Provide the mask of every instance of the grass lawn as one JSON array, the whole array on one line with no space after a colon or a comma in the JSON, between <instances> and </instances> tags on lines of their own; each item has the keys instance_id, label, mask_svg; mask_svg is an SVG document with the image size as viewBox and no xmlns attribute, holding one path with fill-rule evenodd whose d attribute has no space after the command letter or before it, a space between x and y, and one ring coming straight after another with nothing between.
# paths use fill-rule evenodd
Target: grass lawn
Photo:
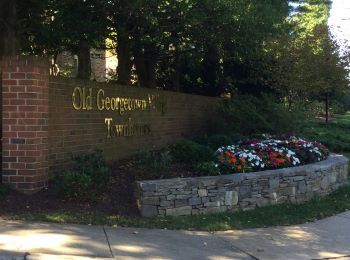
<instances>
[{"instance_id":1,"label":"grass lawn","mask_svg":"<svg viewBox=\"0 0 350 260\"><path fill-rule=\"evenodd\" d=\"M50 222L101 225L132 227L195 230L204 230L208 231L251 228L284 225L299 224L331 216L350 209L350 184L341 188L329 195L321 198L317 198L311 201L301 204L286 204L266 207L252 210L217 214L179 217L163 217L143 218L123 216L113 216L105 214L88 213L56 212L26 213L1 216L8 219L36 221L46 221ZM305 128L304 135L324 143L333 151L344 154L350 159L350 113L343 116L339 116L333 121L327 125L319 122L312 122ZM5 193L5 189L0 185L0 199Z\"/></svg>"},{"instance_id":2,"label":"grass lawn","mask_svg":"<svg viewBox=\"0 0 350 260\"><path fill-rule=\"evenodd\" d=\"M319 121L311 122L307 125L305 127L302 133L304 136L318 141L326 145L330 150L334 152L345 153L350 153L350 112L345 113L347 114L341 115L337 115L335 119L331 121L327 124Z\"/></svg>"},{"instance_id":3,"label":"grass lawn","mask_svg":"<svg viewBox=\"0 0 350 260\"><path fill-rule=\"evenodd\" d=\"M188 216L180 217L165 217L137 218L133 217L81 214L76 214L60 212L14 215L8 216L10 219L36 221L44 221L60 223L68 223L132 227L195 230L204 230L208 231L249 228L297 224L313 221L339 213L350 209L350 184L339 189L333 193L325 197L316 199L299 205L292 204L288 204L266 207L249 211L243 211L232 213L226 213L207 215Z\"/></svg>"}]
</instances>

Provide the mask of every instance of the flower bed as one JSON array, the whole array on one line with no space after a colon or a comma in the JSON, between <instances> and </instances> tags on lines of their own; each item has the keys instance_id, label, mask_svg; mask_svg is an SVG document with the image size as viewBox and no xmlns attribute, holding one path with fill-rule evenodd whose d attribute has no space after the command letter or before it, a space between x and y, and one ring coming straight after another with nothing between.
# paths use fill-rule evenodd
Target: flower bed
<instances>
[{"instance_id":1,"label":"flower bed","mask_svg":"<svg viewBox=\"0 0 350 260\"><path fill-rule=\"evenodd\" d=\"M233 173L252 172L298 166L323 160L327 158L329 154L328 149L323 145L315 141L311 142L299 137L291 136L282 136L278 137L266 136L266 139L260 140L256 139L243 141L235 145L224 146L219 148L216 153L218 160L218 166L222 174Z\"/></svg>"},{"instance_id":2,"label":"flower bed","mask_svg":"<svg viewBox=\"0 0 350 260\"><path fill-rule=\"evenodd\" d=\"M201 147L191 143L185 143L178 150L181 156L191 148L194 152L188 153L207 160L209 166L215 164L215 171L200 173L189 173L189 178L180 178L157 180L143 180L137 182L136 193L139 208L143 216L159 215L160 216L205 214L230 210L243 210L286 202L297 203L309 200L315 196L326 195L343 185L347 184L348 161L344 156L330 155L328 149L323 145L317 142L294 136L265 136L260 139L245 140L232 145L220 147L215 153L215 158L208 156L198 156ZM206 177L193 177L206 175L210 175Z\"/></svg>"}]
</instances>

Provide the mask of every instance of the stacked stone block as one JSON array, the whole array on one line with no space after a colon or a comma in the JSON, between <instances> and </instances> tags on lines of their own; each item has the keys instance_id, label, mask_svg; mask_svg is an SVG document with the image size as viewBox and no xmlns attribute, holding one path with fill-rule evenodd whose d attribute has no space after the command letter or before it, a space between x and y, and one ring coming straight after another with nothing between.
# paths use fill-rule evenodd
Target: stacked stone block
<instances>
[{"instance_id":1,"label":"stacked stone block","mask_svg":"<svg viewBox=\"0 0 350 260\"><path fill-rule=\"evenodd\" d=\"M274 170L243 174L236 174L217 176L190 178L147 181L142 181L137 183L136 195L142 216L171 216L205 214L229 211L246 210L287 202L298 203L306 201L318 196L322 196L328 194L343 185L347 183L348 165L348 160L345 156L331 155L327 160L320 162L303 166Z\"/></svg>"}]
</instances>

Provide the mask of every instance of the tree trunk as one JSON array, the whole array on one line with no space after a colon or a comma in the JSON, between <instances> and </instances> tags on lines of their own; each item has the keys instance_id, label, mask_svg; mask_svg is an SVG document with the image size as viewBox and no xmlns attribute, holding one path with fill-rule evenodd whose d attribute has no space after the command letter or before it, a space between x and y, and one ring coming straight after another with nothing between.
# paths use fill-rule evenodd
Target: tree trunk
<instances>
[{"instance_id":1,"label":"tree trunk","mask_svg":"<svg viewBox=\"0 0 350 260\"><path fill-rule=\"evenodd\" d=\"M329 95L327 92L325 99L325 108L326 112L325 110L326 113L325 118L325 122L328 123L329 121Z\"/></svg>"},{"instance_id":2,"label":"tree trunk","mask_svg":"<svg viewBox=\"0 0 350 260\"><path fill-rule=\"evenodd\" d=\"M90 47L89 43L85 40L81 40L79 43L77 52L78 60L78 73L77 77L81 79L90 79L91 73L91 64L90 51Z\"/></svg>"},{"instance_id":3,"label":"tree trunk","mask_svg":"<svg viewBox=\"0 0 350 260\"><path fill-rule=\"evenodd\" d=\"M146 87L147 83L147 75L146 77L147 72L144 59L145 59L144 56L143 52L139 50L135 50L134 53L134 57L136 69L136 72L139 86L142 87Z\"/></svg>"},{"instance_id":4,"label":"tree trunk","mask_svg":"<svg viewBox=\"0 0 350 260\"><path fill-rule=\"evenodd\" d=\"M147 45L143 50L139 48L135 48L134 52L135 58L136 71L138 78L139 84L141 87L152 88L156 88L156 70L155 72L156 64L156 56L155 45Z\"/></svg>"},{"instance_id":5,"label":"tree trunk","mask_svg":"<svg viewBox=\"0 0 350 260\"><path fill-rule=\"evenodd\" d=\"M180 91L180 60L178 48L176 45L174 52L173 69L171 77L172 83L173 92L174 91Z\"/></svg>"},{"instance_id":6,"label":"tree trunk","mask_svg":"<svg viewBox=\"0 0 350 260\"><path fill-rule=\"evenodd\" d=\"M55 52L52 57L51 69L50 73L52 74L50 75L58 76L59 74L59 68L57 64L57 60L59 53L57 52Z\"/></svg>"},{"instance_id":7,"label":"tree trunk","mask_svg":"<svg viewBox=\"0 0 350 260\"><path fill-rule=\"evenodd\" d=\"M292 93L288 93L290 94L287 94L287 100L288 106L288 110L291 111L293 103L293 97Z\"/></svg>"},{"instance_id":8,"label":"tree trunk","mask_svg":"<svg viewBox=\"0 0 350 260\"><path fill-rule=\"evenodd\" d=\"M207 90L207 94L211 96L216 96L217 94L217 75L219 67L219 59L217 47L215 44L207 43L203 62L203 77L204 85L206 86Z\"/></svg>"},{"instance_id":9,"label":"tree trunk","mask_svg":"<svg viewBox=\"0 0 350 260\"><path fill-rule=\"evenodd\" d=\"M117 49L118 64L117 71L118 79L118 83L124 85L128 85L130 84L131 76L131 70L132 66L130 48L130 44L129 35L125 33L121 32L117 34L117 46L116 51Z\"/></svg>"},{"instance_id":10,"label":"tree trunk","mask_svg":"<svg viewBox=\"0 0 350 260\"><path fill-rule=\"evenodd\" d=\"M19 41L17 31L17 15L16 0L0 0L0 56L10 56L19 54Z\"/></svg>"},{"instance_id":11,"label":"tree trunk","mask_svg":"<svg viewBox=\"0 0 350 260\"><path fill-rule=\"evenodd\" d=\"M146 53L146 64L148 75L148 87L151 88L155 88L157 87L156 78L156 59L155 52L153 49Z\"/></svg>"}]
</instances>

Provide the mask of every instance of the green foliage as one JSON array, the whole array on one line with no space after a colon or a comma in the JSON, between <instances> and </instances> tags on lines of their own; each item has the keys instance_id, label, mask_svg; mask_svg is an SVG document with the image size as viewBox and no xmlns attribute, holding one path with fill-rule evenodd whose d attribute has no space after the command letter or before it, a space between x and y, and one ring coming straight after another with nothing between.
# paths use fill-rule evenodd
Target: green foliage
<instances>
[{"instance_id":1,"label":"green foliage","mask_svg":"<svg viewBox=\"0 0 350 260\"><path fill-rule=\"evenodd\" d=\"M78 171L68 170L63 173L57 181L57 187L60 194L64 197L68 199L83 201L94 199L96 195L91 189L94 183L92 177L86 174L85 174Z\"/></svg>"},{"instance_id":2,"label":"green foliage","mask_svg":"<svg viewBox=\"0 0 350 260\"><path fill-rule=\"evenodd\" d=\"M147 150L139 153L138 156L139 161L138 166L142 171L142 179L153 179L166 178L169 172L169 168L172 160L172 158L169 151L160 151L162 152L155 151L151 151Z\"/></svg>"},{"instance_id":3,"label":"green foliage","mask_svg":"<svg viewBox=\"0 0 350 260\"><path fill-rule=\"evenodd\" d=\"M109 179L109 171L104 160L101 150L96 152L75 156L72 158L75 164L73 169L64 171L63 175L56 177L55 181L57 190L60 195L68 199L80 200L82 201L89 200L93 200L103 193L105 187Z\"/></svg>"},{"instance_id":4,"label":"green foliage","mask_svg":"<svg viewBox=\"0 0 350 260\"><path fill-rule=\"evenodd\" d=\"M47 15L52 15L53 19L46 20L41 31L40 39L42 40L43 48L47 48L51 52L56 53L57 50L69 50L75 53L77 53L80 41L86 41L90 47L94 47L97 48L103 46L106 34L106 15L103 4L93 0L80 0L76 1L62 0L48 0L46 8Z\"/></svg>"},{"instance_id":5,"label":"green foliage","mask_svg":"<svg viewBox=\"0 0 350 260\"><path fill-rule=\"evenodd\" d=\"M73 77L75 73L75 71L74 71L76 66L75 65L70 63L67 63L65 64L59 68L59 75L65 77Z\"/></svg>"},{"instance_id":6,"label":"green foliage","mask_svg":"<svg viewBox=\"0 0 350 260\"><path fill-rule=\"evenodd\" d=\"M347 106L345 98L344 99L340 97L336 99L333 99L329 105L329 115L330 117L334 117L335 115L344 114L347 110ZM324 102L319 101L315 100L308 105L308 109L310 113L316 117L324 117L326 113L325 108Z\"/></svg>"},{"instance_id":7,"label":"green foliage","mask_svg":"<svg viewBox=\"0 0 350 260\"><path fill-rule=\"evenodd\" d=\"M247 137L243 135L238 133L233 133L229 135L231 136L230 137L233 143L236 143L246 138ZM251 138L253 138L252 136Z\"/></svg>"},{"instance_id":8,"label":"green foliage","mask_svg":"<svg viewBox=\"0 0 350 260\"><path fill-rule=\"evenodd\" d=\"M279 38L274 44L273 48L276 54L275 62L270 75L270 80L272 88L279 94L287 99L291 104L297 100L303 101L305 103L312 101L322 101L326 116L330 112L330 107L336 108L335 104L345 103L344 94L348 90L349 82L348 77L349 73L348 70L349 64L348 53L341 53L337 43L330 33L326 23L320 23L312 26L312 31L302 36L295 34Z\"/></svg>"},{"instance_id":9,"label":"green foliage","mask_svg":"<svg viewBox=\"0 0 350 260\"><path fill-rule=\"evenodd\" d=\"M282 31L286 30L285 21L289 14L288 1L204 0L166 1L161 0L145 1L132 0L128 1L62 0L32 0L28 1L17 1L18 25L21 34L22 52L39 55L46 54L55 57L65 49L79 55L81 49L102 48L112 48L116 50L119 64L117 79L123 78L128 84L131 78L137 79L137 83L142 86L163 88L210 95L216 95L230 88L237 88L248 91L252 88L258 88L265 84L263 78L266 65L265 59L271 60L273 53L266 48L266 44ZM86 61L80 58L79 63L85 65ZM105 42L107 38L112 42L106 46ZM131 75L132 67L136 69L135 74Z\"/></svg>"},{"instance_id":10,"label":"green foliage","mask_svg":"<svg viewBox=\"0 0 350 260\"><path fill-rule=\"evenodd\" d=\"M4 197L8 194L9 190L10 190L8 186L4 184L0 183L0 199Z\"/></svg>"},{"instance_id":11,"label":"green foliage","mask_svg":"<svg viewBox=\"0 0 350 260\"><path fill-rule=\"evenodd\" d=\"M303 135L307 137L318 141L326 145L331 151L336 152L350 152L350 114L346 114L341 116L338 115L335 120L331 121L327 124L323 122L311 122L307 124L303 130Z\"/></svg>"},{"instance_id":12,"label":"green foliage","mask_svg":"<svg viewBox=\"0 0 350 260\"><path fill-rule=\"evenodd\" d=\"M215 160L215 156L214 152L210 147L196 143L192 141L187 140L183 140L175 144L171 147L171 154L174 158L177 161L186 163L190 163L194 165L200 163L213 161Z\"/></svg>"},{"instance_id":13,"label":"green foliage","mask_svg":"<svg viewBox=\"0 0 350 260\"><path fill-rule=\"evenodd\" d=\"M197 136L193 138L192 137L192 141L197 143L203 145L207 146L208 144L208 136L206 135L199 135L201 136Z\"/></svg>"},{"instance_id":14,"label":"green foliage","mask_svg":"<svg viewBox=\"0 0 350 260\"><path fill-rule=\"evenodd\" d=\"M304 39L309 36L314 35L315 31L313 30L318 26L327 24L330 12L331 6L331 0L299 0L298 6L293 14L290 18L290 22L293 24L297 34L300 41L306 40Z\"/></svg>"},{"instance_id":15,"label":"green foliage","mask_svg":"<svg viewBox=\"0 0 350 260\"><path fill-rule=\"evenodd\" d=\"M231 99L224 102L221 111L224 115L227 127L230 131L246 135L265 133L279 134L286 132L296 132L300 130L306 118L306 112L297 107L289 109L286 105L275 98L271 96L265 95L258 97L243 95L241 96L236 96Z\"/></svg>"},{"instance_id":16,"label":"green foliage","mask_svg":"<svg viewBox=\"0 0 350 260\"><path fill-rule=\"evenodd\" d=\"M214 135L208 138L208 146L215 150L216 150L220 147L226 145L231 145L234 141L230 136L221 134L219 135Z\"/></svg>"},{"instance_id":17,"label":"green foliage","mask_svg":"<svg viewBox=\"0 0 350 260\"><path fill-rule=\"evenodd\" d=\"M208 137L207 135L198 136L192 139L192 141L205 146L208 146L214 150L216 150L220 147L225 145L229 145L237 142L245 138L246 137L241 134L237 133L234 133L230 134L219 134L213 135Z\"/></svg>"},{"instance_id":18,"label":"green foliage","mask_svg":"<svg viewBox=\"0 0 350 260\"><path fill-rule=\"evenodd\" d=\"M204 176L215 176L220 175L220 172L215 162L202 162L204 163L199 163L196 165L195 166L195 170L199 175Z\"/></svg>"},{"instance_id":19,"label":"green foliage","mask_svg":"<svg viewBox=\"0 0 350 260\"><path fill-rule=\"evenodd\" d=\"M344 93L348 83L347 78L346 63L339 53L339 49L328 32L327 23L331 4L329 0L271 1L224 0L144 1L132 0L128 1L62 0L32 0L28 1L17 1L18 20L17 25L23 52L39 55L52 55L54 62L60 52L67 50L78 55L79 62L78 75L89 79L90 59L90 49L113 49L119 58L116 79L123 84L136 84L142 86L215 96L228 92L236 92L256 95L273 90L282 99L286 99L290 106L297 98L303 101L333 99ZM61 75L67 75L62 68ZM295 4L295 8L291 8L291 3Z\"/></svg>"}]
</instances>

